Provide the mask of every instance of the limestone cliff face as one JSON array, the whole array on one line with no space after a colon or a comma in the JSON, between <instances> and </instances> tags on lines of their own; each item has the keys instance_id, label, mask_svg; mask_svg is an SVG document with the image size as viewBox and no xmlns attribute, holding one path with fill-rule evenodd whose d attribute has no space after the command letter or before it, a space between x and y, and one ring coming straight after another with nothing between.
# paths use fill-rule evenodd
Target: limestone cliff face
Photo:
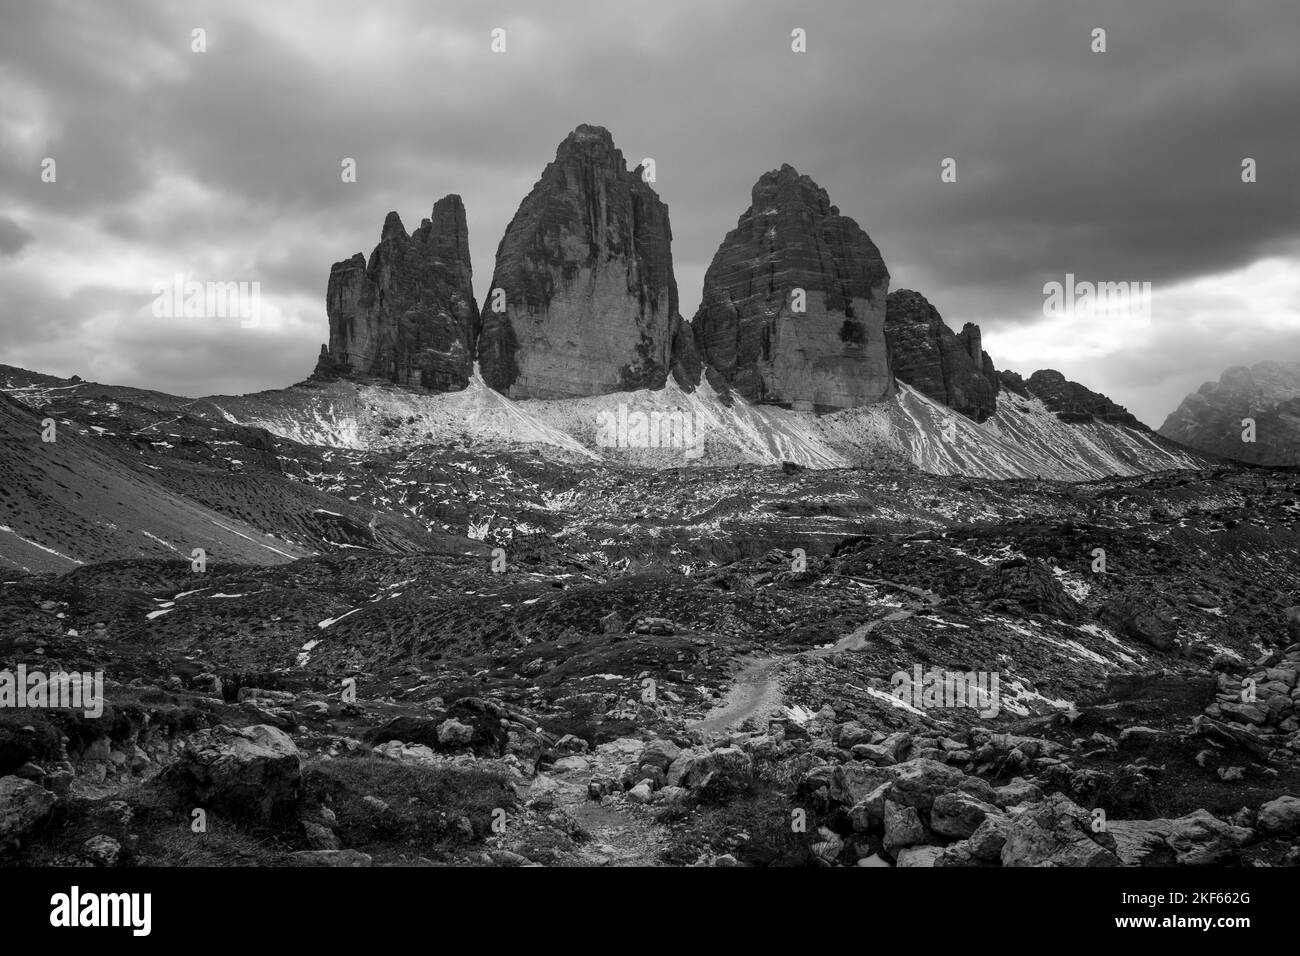
<instances>
[{"instance_id":1,"label":"limestone cliff face","mask_svg":"<svg viewBox=\"0 0 1300 956\"><path fill-rule=\"evenodd\" d=\"M583 124L570 134L516 213L499 245L493 277L484 304L478 354L484 382L512 398L557 399L663 386L673 365L691 362L690 345L681 341L677 286L673 275L668 208L636 170L629 171L608 130Z\"/></svg>"},{"instance_id":2,"label":"limestone cliff face","mask_svg":"<svg viewBox=\"0 0 1300 956\"><path fill-rule=\"evenodd\" d=\"M721 244L706 274L702 302L692 324L700 356L722 383L750 401L818 411L833 411L881 401L893 395L893 383L884 331L889 275L876 246L858 225L832 205L825 190L787 164L763 175L753 187L751 205ZM802 290L804 311L798 311L797 290Z\"/></svg>"},{"instance_id":3,"label":"limestone cliff face","mask_svg":"<svg viewBox=\"0 0 1300 956\"><path fill-rule=\"evenodd\" d=\"M911 290L898 290L889 294L887 302L886 330L895 377L935 400L980 423L995 413L1000 382L989 355L983 351L980 328L967 322L960 333L953 333L946 325L937 310L920 294Z\"/></svg>"},{"instance_id":4,"label":"limestone cliff face","mask_svg":"<svg viewBox=\"0 0 1300 956\"><path fill-rule=\"evenodd\" d=\"M380 241L367 262L361 253L332 266L328 284L326 310L329 319L330 341L322 350L315 374L318 378L382 379L403 386L448 392L465 388L472 372L478 312L473 293L465 209L459 196L450 195L436 202L431 215L409 236L397 214L391 211L385 221Z\"/></svg>"}]
</instances>

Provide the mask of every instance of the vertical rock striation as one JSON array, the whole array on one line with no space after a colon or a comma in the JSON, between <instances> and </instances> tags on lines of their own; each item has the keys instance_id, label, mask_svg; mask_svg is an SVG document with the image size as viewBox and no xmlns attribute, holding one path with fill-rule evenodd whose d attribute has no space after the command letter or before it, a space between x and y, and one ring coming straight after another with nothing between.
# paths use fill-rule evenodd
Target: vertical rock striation
<instances>
[{"instance_id":1,"label":"vertical rock striation","mask_svg":"<svg viewBox=\"0 0 1300 956\"><path fill-rule=\"evenodd\" d=\"M361 253L332 267L326 296L331 340L322 350L315 374L317 378L381 379L403 386L440 391L464 390L473 370L474 343L479 319L473 288L465 209L459 196L449 195L439 200L417 230L409 237L397 213L390 211L368 263Z\"/></svg>"},{"instance_id":2,"label":"vertical rock striation","mask_svg":"<svg viewBox=\"0 0 1300 956\"><path fill-rule=\"evenodd\" d=\"M884 332L889 275L877 248L857 223L831 204L825 190L787 164L762 176L752 189L751 205L724 239L706 273L702 304L692 323L699 356L727 386L750 401L818 411L833 411L881 401L893 395L893 384ZM795 290L803 291L805 311L797 312Z\"/></svg>"},{"instance_id":3,"label":"vertical rock striation","mask_svg":"<svg viewBox=\"0 0 1300 956\"><path fill-rule=\"evenodd\" d=\"M954 334L946 325L937 310L920 294L911 290L898 290L889 294L887 302L886 331L895 377L935 400L980 423L994 414L1000 383L991 358L982 349L980 328L967 322L960 333Z\"/></svg>"},{"instance_id":4,"label":"vertical rock striation","mask_svg":"<svg viewBox=\"0 0 1300 956\"><path fill-rule=\"evenodd\" d=\"M671 254L671 231L667 207L636 170L630 171L607 129L582 124L564 140L511 221L498 248L493 277L484 306L477 354L485 383L512 398L568 398L663 386L674 364L684 370L695 364L690 343L684 340ZM496 311L499 288L505 309Z\"/></svg>"}]
</instances>

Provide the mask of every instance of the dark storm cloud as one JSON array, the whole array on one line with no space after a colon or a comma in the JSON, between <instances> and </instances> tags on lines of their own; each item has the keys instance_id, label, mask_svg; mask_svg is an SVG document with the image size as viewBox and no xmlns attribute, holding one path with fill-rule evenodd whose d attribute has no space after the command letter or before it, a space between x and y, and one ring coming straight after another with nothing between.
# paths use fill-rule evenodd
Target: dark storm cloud
<instances>
[{"instance_id":1,"label":"dark storm cloud","mask_svg":"<svg viewBox=\"0 0 1300 956\"><path fill-rule=\"evenodd\" d=\"M1300 14L1293 0L1113 2L826 2L802 7L781 2L525 3L168 3L133 0L114 4L25 4L6 11L0 42L0 80L16 93L0 109L0 203L41 238L27 244L22 265L49 253L42 270L23 274L25 310L0 315L1 362L30 334L9 327L27 321L52 338L41 354L92 351L140 384L197 393L277 386L300 378L327 334L322 300L330 263L373 248L386 212L395 208L411 230L441 195L456 191L466 200L478 295L485 295L497 243L512 214L565 134L582 121L608 126L631 166L648 156L656 159L659 191L670 207L682 311L693 314L707 262L747 204L754 179L786 161L816 179L880 246L897 286L918 287L953 325L978 320L995 337L1041 318L1042 284L1070 272L1097 280L1151 281L1158 289L1287 253L1300 231L1295 40ZM262 332L277 343L177 327L161 342L118 334L98 297L92 334L78 335L68 307L82 305L77 267L110 254L121 257L120 284L138 290L176 269L256 276L296 319ZM1144 390L1152 407L1177 404L1182 379L1220 361L1211 343L1176 369L1153 355L1187 345L1174 326L1138 355L1063 370L1099 374L1103 391ZM489 52L489 30L507 28L508 53ZM1241 184L1240 161L1258 159L1259 183ZM58 183L40 182L40 161L58 159ZM790 53L790 30L807 30L808 53ZM358 161L358 183L340 183L342 158ZM1092 28L1107 29L1107 53L1089 51ZM957 183L939 182L944 157L957 159ZM208 52L190 52L190 30L206 29ZM18 282L13 257L1 260L0 285ZM163 357L98 354L131 347Z\"/></svg>"}]
</instances>

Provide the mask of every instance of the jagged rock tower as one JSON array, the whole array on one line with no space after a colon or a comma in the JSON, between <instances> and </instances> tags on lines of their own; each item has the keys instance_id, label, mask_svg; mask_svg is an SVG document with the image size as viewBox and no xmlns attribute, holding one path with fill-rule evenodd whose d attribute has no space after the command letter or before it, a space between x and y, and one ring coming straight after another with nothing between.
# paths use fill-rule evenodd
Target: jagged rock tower
<instances>
[{"instance_id":1,"label":"jagged rock tower","mask_svg":"<svg viewBox=\"0 0 1300 956\"><path fill-rule=\"evenodd\" d=\"M316 378L381 379L403 386L442 391L464 390L471 375L479 315L473 293L465 209L460 196L447 195L435 204L430 217L409 237L396 211L388 213L380 240L367 262L361 253L331 267L327 295L330 342L322 350L315 373Z\"/></svg>"},{"instance_id":2,"label":"jagged rock tower","mask_svg":"<svg viewBox=\"0 0 1300 956\"><path fill-rule=\"evenodd\" d=\"M751 205L721 244L706 274L702 303L692 323L698 352L724 384L750 401L818 411L837 411L890 398L894 387L884 330L889 274L876 246L857 223L831 204L825 190L787 164L763 175L753 187ZM804 311L798 311L796 290L802 290Z\"/></svg>"},{"instance_id":3,"label":"jagged rock tower","mask_svg":"<svg viewBox=\"0 0 1300 956\"><path fill-rule=\"evenodd\" d=\"M995 413L1000 382L991 358L983 349L980 328L967 322L960 333L954 333L947 327L939 313L920 293L904 289L889 293L887 301L886 331L895 376L931 398L981 423Z\"/></svg>"},{"instance_id":4,"label":"jagged rock tower","mask_svg":"<svg viewBox=\"0 0 1300 956\"><path fill-rule=\"evenodd\" d=\"M484 302L477 354L485 383L512 398L559 399L662 386L674 364L674 339L679 363L691 363L690 341L682 341L677 288L673 273L668 209L638 170L630 171L607 129L582 124L564 140L511 221L498 248L493 278Z\"/></svg>"}]
</instances>

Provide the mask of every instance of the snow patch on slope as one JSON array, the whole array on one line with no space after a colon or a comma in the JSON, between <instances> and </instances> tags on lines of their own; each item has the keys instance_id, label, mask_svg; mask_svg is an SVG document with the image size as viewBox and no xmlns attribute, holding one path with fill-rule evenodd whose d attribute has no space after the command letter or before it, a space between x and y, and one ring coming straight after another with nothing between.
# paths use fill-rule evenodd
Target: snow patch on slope
<instances>
[{"instance_id":1,"label":"snow patch on slope","mask_svg":"<svg viewBox=\"0 0 1300 956\"><path fill-rule=\"evenodd\" d=\"M389 386L341 382L302 385L277 392L209 400L209 405L230 422L257 426L304 444L376 450L451 442L541 447L571 458L659 467L746 464L773 465L787 461L817 469L909 464L927 472L985 478L1030 478L1082 480L1198 466L1195 457L1170 447L1152 434L1105 423L1070 424L1063 422L1039 400L1005 392L999 396L997 414L978 424L901 383L890 401L824 415L724 398L706 380L689 393L670 380L663 389L615 393L578 399L514 401L486 386L476 370L466 390L448 393L413 392ZM663 447L601 447L601 422L626 421L637 412L687 426Z\"/></svg>"}]
</instances>

